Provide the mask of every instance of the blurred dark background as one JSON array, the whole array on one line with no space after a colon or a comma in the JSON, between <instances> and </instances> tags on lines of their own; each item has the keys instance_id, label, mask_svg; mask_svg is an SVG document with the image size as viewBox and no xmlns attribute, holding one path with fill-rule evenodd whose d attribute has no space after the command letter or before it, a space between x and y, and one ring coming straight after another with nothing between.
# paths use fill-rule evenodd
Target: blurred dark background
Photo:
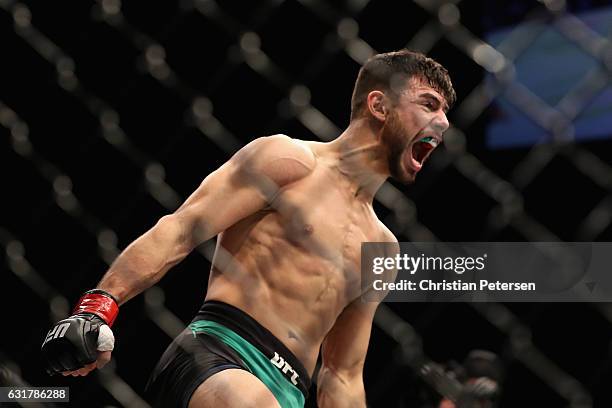
<instances>
[{"instance_id":1,"label":"blurred dark background","mask_svg":"<svg viewBox=\"0 0 612 408\"><path fill-rule=\"evenodd\" d=\"M0 215L1 299L0 363L18 380L34 386L70 386L72 407L147 406L141 398L149 372L173 336L193 317L204 297L214 242L206 245L168 273L157 286L123 306L114 328L117 339L112 366L85 378L49 378L39 362L39 348L51 323L65 316L83 291L94 287L116 255L162 216L171 212L213 171L241 146L258 137L278 133L309 140L333 140L348 124L352 87L360 65L372 54L406 47L424 52L448 68L458 94L445 144L432 157L413 186L385 185L374 203L378 215L402 241L612 241L612 72L611 3L607 1L494 1L277 0L271 1L201 0L141 2L114 0L67 2L0 0L0 28L3 47L0 77L0 151L3 174L2 193L4 209ZM424 352L436 362L460 361L474 348L497 352L507 369L500 407L612 407L609 388L612 378L612 307L608 304L573 303L447 304L383 304L385 316L375 322L364 375L368 400L371 407L431 407L438 398L404 361L403 349L392 335L395 316L422 342Z\"/></svg>"}]
</instances>

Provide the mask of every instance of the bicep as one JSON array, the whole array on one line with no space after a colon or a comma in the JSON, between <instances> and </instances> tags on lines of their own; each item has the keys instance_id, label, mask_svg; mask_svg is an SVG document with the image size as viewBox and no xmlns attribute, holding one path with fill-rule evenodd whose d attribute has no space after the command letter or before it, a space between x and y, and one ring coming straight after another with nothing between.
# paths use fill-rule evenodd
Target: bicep
<instances>
[{"instance_id":1,"label":"bicep","mask_svg":"<svg viewBox=\"0 0 612 408\"><path fill-rule=\"evenodd\" d=\"M254 176L246 177L235 160L231 160L206 177L200 185L176 211L174 215L180 219L185 227L186 233L194 246L211 238L242 219L265 207L267 202L264 190L253 181ZM259 177L263 179L263 175Z\"/></svg>"}]
</instances>

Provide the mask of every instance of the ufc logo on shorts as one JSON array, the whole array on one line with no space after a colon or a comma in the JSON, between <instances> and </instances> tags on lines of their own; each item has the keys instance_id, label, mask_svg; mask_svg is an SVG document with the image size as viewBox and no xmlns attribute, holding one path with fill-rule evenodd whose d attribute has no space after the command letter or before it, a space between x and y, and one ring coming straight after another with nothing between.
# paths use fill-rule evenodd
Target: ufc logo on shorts
<instances>
[{"instance_id":1,"label":"ufc logo on shorts","mask_svg":"<svg viewBox=\"0 0 612 408\"><path fill-rule=\"evenodd\" d=\"M52 330L50 330L43 344L43 345L47 343L49 340L63 337L65 334L67 330L70 325L70 323L64 323L54 327Z\"/></svg>"},{"instance_id":2,"label":"ufc logo on shorts","mask_svg":"<svg viewBox=\"0 0 612 408\"><path fill-rule=\"evenodd\" d=\"M290 377L291 382L295 385L297 385L297 378L299 378L299 376L294 370L279 354L275 352L273 357L270 361L285 374L286 374L290 371L292 372L291 379Z\"/></svg>"}]
</instances>

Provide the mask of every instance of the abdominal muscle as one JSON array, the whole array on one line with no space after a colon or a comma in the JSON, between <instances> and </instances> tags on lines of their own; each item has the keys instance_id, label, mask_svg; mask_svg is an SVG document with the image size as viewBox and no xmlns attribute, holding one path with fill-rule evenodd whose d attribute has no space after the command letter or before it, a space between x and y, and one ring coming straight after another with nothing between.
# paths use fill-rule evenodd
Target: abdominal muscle
<instances>
[{"instance_id":1,"label":"abdominal muscle","mask_svg":"<svg viewBox=\"0 0 612 408\"><path fill-rule=\"evenodd\" d=\"M350 289L343 268L342 254L335 259L313 254L298 242L288 240L280 216L276 213L263 211L238 223L219 236L208 287L206 299L222 301L243 310L265 327L294 353L311 375L314 370L321 343L343 309L355 294Z\"/></svg>"}]
</instances>

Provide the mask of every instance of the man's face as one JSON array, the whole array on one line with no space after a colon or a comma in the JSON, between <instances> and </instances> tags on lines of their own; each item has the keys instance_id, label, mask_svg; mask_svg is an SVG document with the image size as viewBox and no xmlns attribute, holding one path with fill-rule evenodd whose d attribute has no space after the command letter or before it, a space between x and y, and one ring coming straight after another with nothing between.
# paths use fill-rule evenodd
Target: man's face
<instances>
[{"instance_id":1,"label":"man's face","mask_svg":"<svg viewBox=\"0 0 612 408\"><path fill-rule=\"evenodd\" d=\"M388 165L391 177L405 184L414 182L416 175L430 155L432 150L442 142L442 133L450 127L446 115L446 101L437 91L422 81L412 79L408 83L404 91L399 94L397 104L391 108L385 120L382 131L382 140L388 150Z\"/></svg>"}]
</instances>

